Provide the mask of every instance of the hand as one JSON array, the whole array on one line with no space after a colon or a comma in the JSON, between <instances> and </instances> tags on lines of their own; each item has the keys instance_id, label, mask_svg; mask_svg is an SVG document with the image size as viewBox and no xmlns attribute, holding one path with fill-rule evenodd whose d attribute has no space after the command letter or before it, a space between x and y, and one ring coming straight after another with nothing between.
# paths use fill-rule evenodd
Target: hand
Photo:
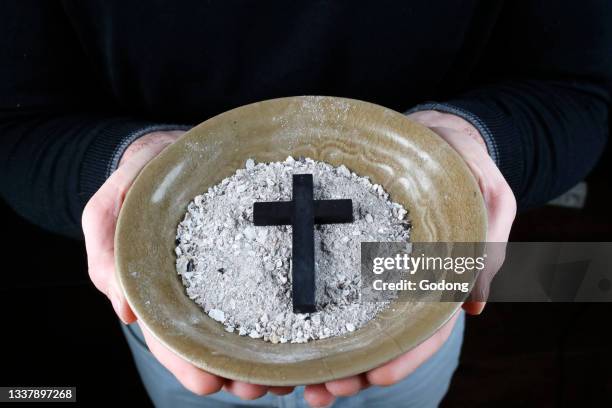
<instances>
[{"instance_id":1,"label":"hand","mask_svg":"<svg viewBox=\"0 0 612 408\"><path fill-rule=\"evenodd\" d=\"M464 160L475 177L483 196L487 212L488 221L487 236L487 256L486 267L478 276L471 293L471 297L477 300L464 302L463 308L470 314L476 315L481 313L485 306L490 284L494 276L500 268L505 258L505 248L516 213L516 200L510 187L488 153L486 145L482 137L476 128L459 116L429 110L416 112L407 116L412 120L420 123L434 131L455 149Z\"/></svg>"},{"instance_id":2,"label":"hand","mask_svg":"<svg viewBox=\"0 0 612 408\"><path fill-rule=\"evenodd\" d=\"M127 148L120 161L117 169L92 197L85 207L82 218L82 226L84 231L90 277L95 286L109 298L117 315L126 324L136 322L136 317L130 308L115 277L114 234L118 215L126 194L134 180L144 166L167 146L172 143L185 132L181 131L171 131L169 132L152 132L138 139ZM234 381L230 381L203 371L176 355L155 339L144 326L140 325L150 351L186 388L199 395L207 395L218 391L223 388L244 399L258 398L269 391L280 394L291 392L293 387L266 387Z\"/></svg>"},{"instance_id":3,"label":"hand","mask_svg":"<svg viewBox=\"0 0 612 408\"><path fill-rule=\"evenodd\" d=\"M516 203L514 195L498 168L488 154L485 142L479 132L468 122L457 116L430 110L409 114L408 118L422 124L435 132L457 151L467 164L477 181L485 202L488 218L487 242L502 243L507 242L511 226L516 214ZM458 317L456 313L442 328L420 345L399 357L379 367L362 374L326 383L306 386L305 398L310 405L317 407L331 404L336 397L353 395L371 385L386 386L395 384L405 378L436 352L447 340ZM503 263L505 252L505 245L496 244L487 249L487 260L484 272L479 275L472 292L477 291L476 301L468 301L463 304L463 309L470 314L480 314L484 307L489 285L494 275Z\"/></svg>"},{"instance_id":4,"label":"hand","mask_svg":"<svg viewBox=\"0 0 612 408\"><path fill-rule=\"evenodd\" d=\"M123 322L130 323L136 320L135 316L126 301L115 277L114 258L114 236L117 219L126 194L133 181L144 166L168 145L173 142L184 132L180 131L171 132L156 132L150 133L138 139L127 148L120 161L117 169L91 198L85 207L82 217L82 223L87 253L89 274L94 285L110 299L115 311Z\"/></svg>"}]
</instances>

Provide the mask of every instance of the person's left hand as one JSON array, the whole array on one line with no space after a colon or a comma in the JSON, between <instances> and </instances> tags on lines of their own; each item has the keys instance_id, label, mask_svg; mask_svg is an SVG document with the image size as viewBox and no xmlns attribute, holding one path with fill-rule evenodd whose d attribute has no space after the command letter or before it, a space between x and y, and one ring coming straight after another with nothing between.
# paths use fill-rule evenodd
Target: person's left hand
<instances>
[{"instance_id":1,"label":"person's left hand","mask_svg":"<svg viewBox=\"0 0 612 408\"><path fill-rule=\"evenodd\" d=\"M487 211L488 219L487 242L507 242L511 226L516 214L516 202L513 192L497 167L488 154L485 142L479 132L470 123L455 115L430 110L411 113L408 118L430 128L454 148L465 161L476 179L481 190ZM306 386L304 397L309 404L314 407L328 406L338 397L351 396L372 385L387 386L395 384L408 376L435 353L447 340L455 324L458 314L456 313L445 325L428 339L410 351L368 372L338 380ZM496 254L488 254L486 269L478 278L475 288L482 292L487 292L490 281L503 262L505 252L501 245L495 245L491 248ZM485 305L484 301L468 301L463 304L463 308L468 314L476 315L481 313ZM477 299L486 299L481 294Z\"/></svg>"}]
</instances>

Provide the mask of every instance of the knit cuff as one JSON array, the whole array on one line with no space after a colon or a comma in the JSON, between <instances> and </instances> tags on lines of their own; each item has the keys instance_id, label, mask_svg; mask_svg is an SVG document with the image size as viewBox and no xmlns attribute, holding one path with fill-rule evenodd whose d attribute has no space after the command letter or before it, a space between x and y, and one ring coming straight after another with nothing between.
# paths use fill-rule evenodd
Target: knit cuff
<instances>
[{"instance_id":1,"label":"knit cuff","mask_svg":"<svg viewBox=\"0 0 612 408\"><path fill-rule=\"evenodd\" d=\"M85 154L81 169L79 196L84 206L87 202L106 180L116 169L123 154L130 144L140 137L155 131L188 130L190 126L178 124L157 124L149 122L124 119L115 119L104 123L92 131L96 133L95 141L88 148Z\"/></svg>"},{"instance_id":2,"label":"knit cuff","mask_svg":"<svg viewBox=\"0 0 612 408\"><path fill-rule=\"evenodd\" d=\"M521 145L512 118L490 105L471 98L453 100L443 103L429 102L418 105L411 109L406 114L424 110L433 110L456 115L467 121L479 131L487 147L488 153L500 171L515 194L517 194L523 167Z\"/></svg>"}]
</instances>

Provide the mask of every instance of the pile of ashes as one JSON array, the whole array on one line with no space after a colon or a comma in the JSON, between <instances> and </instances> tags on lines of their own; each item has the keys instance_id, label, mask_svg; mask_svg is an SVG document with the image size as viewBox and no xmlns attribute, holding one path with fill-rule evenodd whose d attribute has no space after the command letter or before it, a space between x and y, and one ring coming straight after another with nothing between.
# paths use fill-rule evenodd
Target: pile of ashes
<instances>
[{"instance_id":1,"label":"pile of ashes","mask_svg":"<svg viewBox=\"0 0 612 408\"><path fill-rule=\"evenodd\" d=\"M361 241L394 242L410 242L410 222L405 219L407 212L401 205L390 201L388 195L380 185L372 184L367 177L360 177L343 166L337 167L307 158L298 160L288 157L284 162L256 163L250 158L244 167L189 203L186 215L177 228L176 266L188 296L204 309L209 316L223 324L226 330L276 343L301 343L345 334L361 327L387 306L389 302L360 302L360 245ZM314 181L314 199L351 199L353 203L354 223L315 225L315 263L317 312L308 314L294 314L292 310L291 289L291 226L254 226L252 217L253 203L257 201L289 201L292 197L292 174L312 174Z\"/></svg>"}]
</instances>

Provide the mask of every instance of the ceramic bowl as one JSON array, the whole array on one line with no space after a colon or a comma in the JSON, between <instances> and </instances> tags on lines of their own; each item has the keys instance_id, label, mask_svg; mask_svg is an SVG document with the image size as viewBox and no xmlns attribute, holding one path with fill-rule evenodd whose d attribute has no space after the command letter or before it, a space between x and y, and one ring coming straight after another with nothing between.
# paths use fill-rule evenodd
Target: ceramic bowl
<instances>
[{"instance_id":1,"label":"ceramic bowl","mask_svg":"<svg viewBox=\"0 0 612 408\"><path fill-rule=\"evenodd\" d=\"M299 344L275 344L225 331L222 325L208 317L199 306L187 297L175 267L175 238L177 226L184 216L188 202L243 166L246 160L253 157L257 162L283 161L288 155L309 157L336 165L341 164L383 186L393 199L407 207L413 226L412 241L484 241L486 230L485 208L476 181L459 155L436 134L399 113L374 104L343 98L305 96L276 99L243 106L211 118L191 130L164 151L144 168L129 191L120 213L115 236L116 268L119 281L136 316L156 338L176 353L206 371L231 379L266 385L290 385L318 383L367 371L411 349L429 337L459 309L461 303L402 301L385 310L363 327L347 335Z\"/></svg>"}]
</instances>

